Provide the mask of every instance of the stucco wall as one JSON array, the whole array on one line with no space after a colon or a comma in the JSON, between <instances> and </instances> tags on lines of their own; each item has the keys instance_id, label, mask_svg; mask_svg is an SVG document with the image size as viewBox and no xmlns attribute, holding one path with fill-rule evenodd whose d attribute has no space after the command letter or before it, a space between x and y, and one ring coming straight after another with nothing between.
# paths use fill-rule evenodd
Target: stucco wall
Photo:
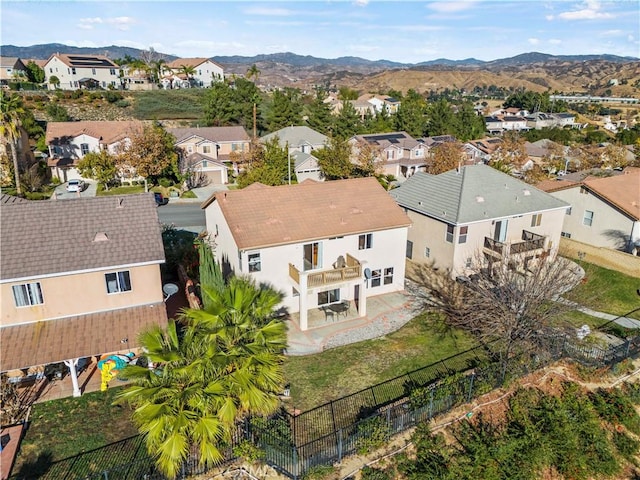
<instances>
[{"instance_id":1,"label":"stucco wall","mask_svg":"<svg viewBox=\"0 0 640 480\"><path fill-rule=\"evenodd\" d=\"M598 247L581 242L566 238L562 238L560 242L560 248L559 253L564 256L575 259L579 259L605 268L615 270L640 279L640 257L603 247Z\"/></svg>"}]
</instances>

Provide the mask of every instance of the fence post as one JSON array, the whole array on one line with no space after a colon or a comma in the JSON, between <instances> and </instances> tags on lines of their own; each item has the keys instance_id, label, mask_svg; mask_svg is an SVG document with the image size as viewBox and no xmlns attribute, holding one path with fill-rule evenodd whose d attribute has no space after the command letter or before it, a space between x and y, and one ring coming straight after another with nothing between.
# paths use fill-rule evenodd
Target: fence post
<instances>
[{"instance_id":1,"label":"fence post","mask_svg":"<svg viewBox=\"0 0 640 480\"><path fill-rule=\"evenodd\" d=\"M104 470L106 471L103 471L103 474L104 480L108 480L109 476L108 478L108 470Z\"/></svg>"},{"instance_id":2,"label":"fence post","mask_svg":"<svg viewBox=\"0 0 640 480\"><path fill-rule=\"evenodd\" d=\"M469 403L470 402L472 397L473 389L475 374L475 370L471 373L470 377L470 381L468 393L467 403Z\"/></svg>"},{"instance_id":3,"label":"fence post","mask_svg":"<svg viewBox=\"0 0 640 480\"><path fill-rule=\"evenodd\" d=\"M630 353L630 350L631 342L628 338L626 341L625 358L628 358Z\"/></svg>"},{"instance_id":4,"label":"fence post","mask_svg":"<svg viewBox=\"0 0 640 480\"><path fill-rule=\"evenodd\" d=\"M338 463L342 462L343 446L343 441L342 428L338 430L337 442L338 448Z\"/></svg>"},{"instance_id":5,"label":"fence post","mask_svg":"<svg viewBox=\"0 0 640 480\"><path fill-rule=\"evenodd\" d=\"M297 480L300 472L299 471L299 467L297 453L297 448L294 444L293 449L293 463L292 468L293 472L293 480Z\"/></svg>"},{"instance_id":6,"label":"fence post","mask_svg":"<svg viewBox=\"0 0 640 480\"><path fill-rule=\"evenodd\" d=\"M433 402L434 392L434 388L430 388L431 393L430 394L429 414L429 419L433 418Z\"/></svg>"}]
</instances>

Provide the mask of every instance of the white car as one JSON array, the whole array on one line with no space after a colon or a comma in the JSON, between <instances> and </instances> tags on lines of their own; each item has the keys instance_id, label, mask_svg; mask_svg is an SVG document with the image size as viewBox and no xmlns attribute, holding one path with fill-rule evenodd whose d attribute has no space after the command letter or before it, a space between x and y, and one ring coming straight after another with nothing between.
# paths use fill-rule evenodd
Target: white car
<instances>
[{"instance_id":1,"label":"white car","mask_svg":"<svg viewBox=\"0 0 640 480\"><path fill-rule=\"evenodd\" d=\"M66 190L69 192L82 192L84 188L84 182L81 180L77 180L73 179L75 180L69 180L68 185L67 183Z\"/></svg>"}]
</instances>

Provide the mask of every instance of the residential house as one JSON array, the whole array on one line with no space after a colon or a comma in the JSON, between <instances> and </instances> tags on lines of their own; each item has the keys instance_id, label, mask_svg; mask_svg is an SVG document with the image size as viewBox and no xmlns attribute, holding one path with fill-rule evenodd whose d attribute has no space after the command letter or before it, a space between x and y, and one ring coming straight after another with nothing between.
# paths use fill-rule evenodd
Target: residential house
<instances>
[{"instance_id":1,"label":"residential house","mask_svg":"<svg viewBox=\"0 0 640 480\"><path fill-rule=\"evenodd\" d=\"M71 179L78 179L82 177L77 170L77 164L87 153L105 150L112 154L117 154L119 150L126 147L132 136L143 130L143 123L139 121L81 121L77 122L48 122L45 138L49 151L48 166L50 167L52 176L56 177L65 182Z\"/></svg>"},{"instance_id":2,"label":"residential house","mask_svg":"<svg viewBox=\"0 0 640 480\"><path fill-rule=\"evenodd\" d=\"M268 284L284 295L280 307L289 312L299 312L299 328L308 330L308 310L320 308L346 300L354 304L360 317L366 315L367 297L403 290L405 272L404 247L411 222L375 179L370 177L324 182L306 181L300 184L271 187L255 183L244 189L216 193L204 203L207 229L214 239L214 253L226 270L251 276L258 284Z\"/></svg>"},{"instance_id":3,"label":"residential house","mask_svg":"<svg viewBox=\"0 0 640 480\"><path fill-rule=\"evenodd\" d=\"M317 158L311 153L315 150L324 148L328 144L329 138L326 136L306 126L289 126L266 135L259 139L262 144L277 138L280 146L286 148L294 161L294 166L296 177L299 183L307 179L319 181L323 180Z\"/></svg>"},{"instance_id":4,"label":"residential house","mask_svg":"<svg viewBox=\"0 0 640 480\"><path fill-rule=\"evenodd\" d=\"M531 129L554 128L561 128L567 126L573 127L575 122L575 115L567 113L551 113L537 112L526 116L527 126Z\"/></svg>"},{"instance_id":5,"label":"residential house","mask_svg":"<svg viewBox=\"0 0 640 480\"><path fill-rule=\"evenodd\" d=\"M90 89L101 88L120 88L119 67L105 56L101 55L67 54L55 53L48 59L44 67L46 81L50 89L76 90L82 88ZM55 85L51 83L51 77L56 77L59 82Z\"/></svg>"},{"instance_id":6,"label":"residential house","mask_svg":"<svg viewBox=\"0 0 640 480\"><path fill-rule=\"evenodd\" d=\"M388 114L395 114L399 109L401 102L395 98L384 95L374 94L365 94L360 96L357 100L352 101L353 106L363 119L368 112L374 116L379 113L384 109Z\"/></svg>"},{"instance_id":7,"label":"residential house","mask_svg":"<svg viewBox=\"0 0 640 480\"><path fill-rule=\"evenodd\" d=\"M527 123L527 118L520 115L497 115L493 116L489 116L485 117L486 131L492 134L499 134L505 131L525 131L530 129Z\"/></svg>"},{"instance_id":8,"label":"residential house","mask_svg":"<svg viewBox=\"0 0 640 480\"><path fill-rule=\"evenodd\" d=\"M427 148L423 140L416 140L407 133L403 131L386 133L355 135L349 141L353 150L352 160L355 164L361 149L361 145L368 144L377 154L383 174L394 176L400 183L417 172L425 170L428 162Z\"/></svg>"},{"instance_id":9,"label":"residential house","mask_svg":"<svg viewBox=\"0 0 640 480\"><path fill-rule=\"evenodd\" d=\"M627 167L622 173L605 177L588 176L581 180L572 180L570 176L564 177L560 180L548 180L538 184L539 188L570 205L564 218L562 236L598 247L603 247L627 252L636 255L640 255L640 168Z\"/></svg>"},{"instance_id":10,"label":"residential house","mask_svg":"<svg viewBox=\"0 0 640 480\"><path fill-rule=\"evenodd\" d=\"M26 64L20 58L0 56L0 84L7 85L11 81L21 78L26 79Z\"/></svg>"},{"instance_id":11,"label":"residential house","mask_svg":"<svg viewBox=\"0 0 640 480\"><path fill-rule=\"evenodd\" d=\"M453 277L465 275L476 267L482 257L491 265L499 264L507 258L517 257L524 261L519 265L526 267L529 262L542 255L552 254L559 243L562 225L568 204L511 176L483 164L465 166L437 175L418 173L389 193L404 209L413 223L408 235L407 257L418 263L432 263L435 267L449 271Z\"/></svg>"},{"instance_id":12,"label":"residential house","mask_svg":"<svg viewBox=\"0 0 640 480\"><path fill-rule=\"evenodd\" d=\"M160 266L165 260L160 226L153 193L135 195L81 198L49 201L0 201L0 297L2 305L0 316L0 372L64 362L69 368L76 397L81 394L76 369L79 359L138 348L138 333L152 325L166 325L167 317L161 280Z\"/></svg>"},{"instance_id":13,"label":"residential house","mask_svg":"<svg viewBox=\"0 0 640 480\"><path fill-rule=\"evenodd\" d=\"M231 166L237 174L238 170L238 163L242 161L242 154L249 151L250 137L242 126L228 126L224 127L167 128L167 132L175 136L176 140L175 146L181 151L181 169L184 173L189 171L201 177L204 183L225 184L229 182L228 170Z\"/></svg>"},{"instance_id":14,"label":"residential house","mask_svg":"<svg viewBox=\"0 0 640 480\"><path fill-rule=\"evenodd\" d=\"M224 77L223 67L210 59L206 58L180 58L166 64L166 68L171 70L173 79L179 78L183 81L188 81L186 85L181 81L181 88L188 88L189 86L198 87L210 87L214 82L223 81ZM183 67L190 67L194 69L194 74L187 78L182 71ZM172 84L172 88L176 88L176 84Z\"/></svg>"},{"instance_id":15,"label":"residential house","mask_svg":"<svg viewBox=\"0 0 640 480\"><path fill-rule=\"evenodd\" d=\"M468 160L473 163L489 163L491 159L492 154L499 148L502 143L502 139L495 137L487 137L483 139L469 141L463 144L463 150L467 156Z\"/></svg>"}]
</instances>

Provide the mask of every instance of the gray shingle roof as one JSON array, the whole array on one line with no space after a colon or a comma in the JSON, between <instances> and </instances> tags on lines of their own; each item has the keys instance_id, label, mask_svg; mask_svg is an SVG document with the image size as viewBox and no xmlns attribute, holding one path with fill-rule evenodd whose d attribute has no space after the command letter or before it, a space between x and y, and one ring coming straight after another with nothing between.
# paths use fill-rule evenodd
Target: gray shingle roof
<instances>
[{"instance_id":1,"label":"gray shingle roof","mask_svg":"<svg viewBox=\"0 0 640 480\"><path fill-rule=\"evenodd\" d=\"M7 204L0 204L0 281L15 279L140 263L147 262L164 262L164 254L160 226L153 194L143 194L44 201Z\"/></svg>"},{"instance_id":2,"label":"gray shingle roof","mask_svg":"<svg viewBox=\"0 0 640 480\"><path fill-rule=\"evenodd\" d=\"M554 209L565 208L569 205L536 188L486 165L471 165L462 167L459 174L455 169L438 175L431 175L421 172L412 176L399 187L389 192L398 204L404 207L451 224L462 224L494 218L501 218Z\"/></svg>"},{"instance_id":3,"label":"gray shingle roof","mask_svg":"<svg viewBox=\"0 0 640 480\"><path fill-rule=\"evenodd\" d=\"M289 126L264 136L260 138L261 143L265 143L275 137L278 137L280 146L283 147L288 143L290 148L296 148L308 144L315 146L321 146L328 142L328 137L306 126Z\"/></svg>"}]
</instances>

